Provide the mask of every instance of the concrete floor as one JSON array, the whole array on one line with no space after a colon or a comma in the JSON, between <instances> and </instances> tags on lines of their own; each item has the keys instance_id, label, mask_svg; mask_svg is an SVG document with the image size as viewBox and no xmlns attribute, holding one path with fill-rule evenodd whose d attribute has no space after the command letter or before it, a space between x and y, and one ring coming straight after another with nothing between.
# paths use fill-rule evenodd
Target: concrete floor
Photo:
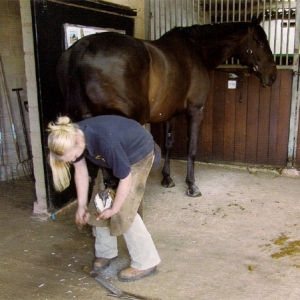
<instances>
[{"instance_id":1,"label":"concrete floor","mask_svg":"<svg viewBox=\"0 0 300 300\"><path fill-rule=\"evenodd\" d=\"M160 170L152 170L148 182L144 205L144 220L155 242L162 260L156 275L131 283L118 282L116 275L118 271L129 264L129 257L122 237L120 238L119 257L102 275L120 289L148 297L148 299L175 300L187 299L228 300L300 299L300 208L299 204L300 192L300 179L281 176L275 171L250 170L200 164L196 165L196 180L204 196L197 198L190 198L185 195L186 187L184 182L185 176L186 162L172 161L172 172L176 187L167 190L160 186ZM14 185L7 183L0 183L0 220L1 224L0 239L0 299L114 299L106 295L108 291L83 272L83 267L91 264L94 257L93 250L93 239L89 226L79 233L74 223L75 204L56 215L56 220L43 221L31 215L32 205L35 200L33 183L20 179Z\"/></svg>"}]
</instances>

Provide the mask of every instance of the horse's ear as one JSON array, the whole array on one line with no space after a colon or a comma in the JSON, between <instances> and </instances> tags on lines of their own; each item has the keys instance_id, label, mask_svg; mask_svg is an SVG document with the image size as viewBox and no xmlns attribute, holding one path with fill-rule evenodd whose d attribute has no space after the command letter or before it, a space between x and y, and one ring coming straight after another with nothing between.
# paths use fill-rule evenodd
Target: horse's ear
<instances>
[{"instance_id":1,"label":"horse's ear","mask_svg":"<svg viewBox=\"0 0 300 300\"><path fill-rule=\"evenodd\" d=\"M259 25L261 22L263 18L263 13L260 13L257 19L256 16L253 16L251 20L251 23L254 25Z\"/></svg>"}]
</instances>

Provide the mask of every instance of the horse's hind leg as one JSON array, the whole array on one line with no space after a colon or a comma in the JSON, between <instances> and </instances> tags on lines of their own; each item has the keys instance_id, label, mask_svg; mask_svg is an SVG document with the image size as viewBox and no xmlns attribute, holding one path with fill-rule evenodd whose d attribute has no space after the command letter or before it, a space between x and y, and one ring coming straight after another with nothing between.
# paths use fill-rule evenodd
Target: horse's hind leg
<instances>
[{"instance_id":1,"label":"horse's hind leg","mask_svg":"<svg viewBox=\"0 0 300 300\"><path fill-rule=\"evenodd\" d=\"M165 133L165 150L166 148L164 166L162 172L163 178L161 184L163 187L170 188L175 186L175 184L170 176L170 154L173 144L174 141L173 136L173 130L174 118L172 118L172 119L164 123L165 127L164 129Z\"/></svg>"}]
</instances>

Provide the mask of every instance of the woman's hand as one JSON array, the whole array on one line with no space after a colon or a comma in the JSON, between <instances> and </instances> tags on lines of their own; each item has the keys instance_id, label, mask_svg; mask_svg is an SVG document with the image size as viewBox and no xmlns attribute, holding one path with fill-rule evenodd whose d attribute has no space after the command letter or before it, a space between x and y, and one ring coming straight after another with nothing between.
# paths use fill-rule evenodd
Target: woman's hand
<instances>
[{"instance_id":1,"label":"woman's hand","mask_svg":"<svg viewBox=\"0 0 300 300\"><path fill-rule=\"evenodd\" d=\"M113 204L112 208L104 210L97 218L97 220L102 219L106 220L107 219L119 212L120 209L125 200L129 193L131 187L132 181L132 176L131 171L126 178L120 180L118 186L113 203Z\"/></svg>"},{"instance_id":2,"label":"woman's hand","mask_svg":"<svg viewBox=\"0 0 300 300\"><path fill-rule=\"evenodd\" d=\"M112 208L104 210L97 218L97 220L102 219L106 220L107 218L108 220L111 216L115 215L118 211L114 210L113 207Z\"/></svg>"},{"instance_id":3,"label":"woman's hand","mask_svg":"<svg viewBox=\"0 0 300 300\"><path fill-rule=\"evenodd\" d=\"M81 206L77 208L77 211L75 217L76 224L79 226L81 226L87 223L89 219L90 215L88 211L88 210L87 206Z\"/></svg>"}]
</instances>

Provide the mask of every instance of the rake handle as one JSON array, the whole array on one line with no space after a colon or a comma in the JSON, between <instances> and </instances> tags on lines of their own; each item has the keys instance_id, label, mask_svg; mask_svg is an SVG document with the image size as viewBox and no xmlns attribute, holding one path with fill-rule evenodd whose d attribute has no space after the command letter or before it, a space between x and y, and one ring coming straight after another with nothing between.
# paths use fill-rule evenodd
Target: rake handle
<instances>
[{"instance_id":1,"label":"rake handle","mask_svg":"<svg viewBox=\"0 0 300 300\"><path fill-rule=\"evenodd\" d=\"M27 153L27 158L30 159L32 158L32 155L30 151L30 147L28 137L26 128L26 124L24 116L24 112L23 112L21 100L20 93L23 89L21 88L16 88L11 90L14 91L17 93L17 97L19 106L20 113L22 125L25 141Z\"/></svg>"}]
</instances>

